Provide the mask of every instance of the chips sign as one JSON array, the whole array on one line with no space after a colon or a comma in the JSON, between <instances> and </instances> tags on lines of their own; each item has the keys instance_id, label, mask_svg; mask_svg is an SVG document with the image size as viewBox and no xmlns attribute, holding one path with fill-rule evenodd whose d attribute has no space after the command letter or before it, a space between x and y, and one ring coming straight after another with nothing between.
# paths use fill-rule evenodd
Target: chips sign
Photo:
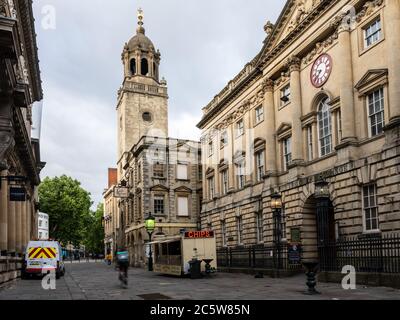
<instances>
[{"instance_id":1,"label":"chips sign","mask_svg":"<svg viewBox=\"0 0 400 320\"><path fill-rule=\"evenodd\" d=\"M114 197L117 198L129 198L129 189L126 187L115 187L114 190Z\"/></svg>"},{"instance_id":2,"label":"chips sign","mask_svg":"<svg viewBox=\"0 0 400 320\"><path fill-rule=\"evenodd\" d=\"M208 238L213 238L214 236L214 231L188 231L190 232L185 232L185 238L187 239L191 239Z\"/></svg>"}]
</instances>

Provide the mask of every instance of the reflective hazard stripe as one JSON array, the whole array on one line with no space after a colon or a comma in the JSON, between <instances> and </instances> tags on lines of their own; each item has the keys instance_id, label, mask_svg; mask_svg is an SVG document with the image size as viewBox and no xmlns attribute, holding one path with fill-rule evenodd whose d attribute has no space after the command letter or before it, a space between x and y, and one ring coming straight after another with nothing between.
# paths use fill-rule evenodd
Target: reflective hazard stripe
<instances>
[{"instance_id":1,"label":"reflective hazard stripe","mask_svg":"<svg viewBox=\"0 0 400 320\"><path fill-rule=\"evenodd\" d=\"M32 248L28 250L28 255L30 259L51 259L56 258L56 249L54 248Z\"/></svg>"}]
</instances>

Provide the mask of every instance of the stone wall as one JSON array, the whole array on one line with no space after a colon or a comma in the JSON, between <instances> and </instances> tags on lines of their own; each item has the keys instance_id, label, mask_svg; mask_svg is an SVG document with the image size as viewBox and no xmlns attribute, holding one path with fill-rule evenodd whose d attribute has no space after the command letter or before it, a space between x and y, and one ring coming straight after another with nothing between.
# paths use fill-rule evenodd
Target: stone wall
<instances>
[{"instance_id":1,"label":"stone wall","mask_svg":"<svg viewBox=\"0 0 400 320\"><path fill-rule=\"evenodd\" d=\"M19 277L20 277L21 273L22 262L22 258L1 256L0 259L0 284L6 282L11 281Z\"/></svg>"}]
</instances>

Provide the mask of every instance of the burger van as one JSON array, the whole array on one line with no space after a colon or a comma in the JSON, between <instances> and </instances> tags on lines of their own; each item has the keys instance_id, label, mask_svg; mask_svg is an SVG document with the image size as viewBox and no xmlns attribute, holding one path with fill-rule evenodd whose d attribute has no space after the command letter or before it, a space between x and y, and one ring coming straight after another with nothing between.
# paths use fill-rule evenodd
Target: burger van
<instances>
[{"instance_id":1,"label":"burger van","mask_svg":"<svg viewBox=\"0 0 400 320\"><path fill-rule=\"evenodd\" d=\"M65 267L62 254L62 249L60 243L56 241L30 241L27 247L23 267L21 273L21 277L24 279L31 275L42 275L50 273L51 271L55 271L57 280L58 279L65 274Z\"/></svg>"},{"instance_id":2,"label":"burger van","mask_svg":"<svg viewBox=\"0 0 400 320\"><path fill-rule=\"evenodd\" d=\"M215 240L214 231L188 231L179 236L171 237L160 237L148 244L152 246L154 257L154 263L153 268L154 272L164 274L179 276L190 275L190 262L194 259L201 261L201 272L205 272L217 269L216 238Z\"/></svg>"}]
</instances>

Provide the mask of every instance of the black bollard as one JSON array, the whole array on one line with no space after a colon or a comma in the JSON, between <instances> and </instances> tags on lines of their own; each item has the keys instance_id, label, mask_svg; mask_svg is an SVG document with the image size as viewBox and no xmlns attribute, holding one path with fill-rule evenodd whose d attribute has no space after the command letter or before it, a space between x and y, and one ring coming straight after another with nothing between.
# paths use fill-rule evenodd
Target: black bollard
<instances>
[{"instance_id":1,"label":"black bollard","mask_svg":"<svg viewBox=\"0 0 400 320\"><path fill-rule=\"evenodd\" d=\"M308 288L307 292L305 292L305 294L312 295L321 294L315 288L317 283L316 278L316 276L318 268L319 263L317 262L304 262L303 265L305 266L306 270L307 281L306 284Z\"/></svg>"}]
</instances>

